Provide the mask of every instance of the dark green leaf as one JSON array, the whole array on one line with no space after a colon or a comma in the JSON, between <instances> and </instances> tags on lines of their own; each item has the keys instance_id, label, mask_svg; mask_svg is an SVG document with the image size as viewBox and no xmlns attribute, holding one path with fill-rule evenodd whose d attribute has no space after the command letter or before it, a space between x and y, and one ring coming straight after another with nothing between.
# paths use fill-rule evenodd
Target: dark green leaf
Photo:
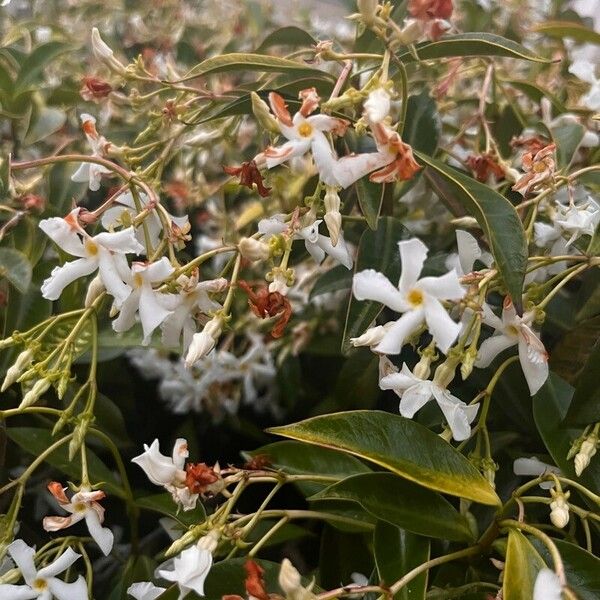
<instances>
[{"instance_id":1,"label":"dark green leaf","mask_svg":"<svg viewBox=\"0 0 600 600\"><path fill-rule=\"evenodd\" d=\"M499 505L500 500L488 482L467 459L450 445L424 426L398 415L377 411L353 411L315 417L294 424L272 428L268 431L275 434L317 445L344 451L375 463L399 475L430 489L469 499L484 504Z\"/></svg>"},{"instance_id":2,"label":"dark green leaf","mask_svg":"<svg viewBox=\"0 0 600 600\"><path fill-rule=\"evenodd\" d=\"M569 38L579 42L588 42L594 44L600 44L600 34L595 31L575 22L567 21L546 21L534 25L532 30L552 37L561 38Z\"/></svg>"},{"instance_id":3,"label":"dark green leaf","mask_svg":"<svg viewBox=\"0 0 600 600\"><path fill-rule=\"evenodd\" d=\"M387 586L391 585L411 570L429 560L430 556L430 543L428 539L379 520L374 533L374 551L376 564L380 580ZM427 571L414 578L394 596L394 600L425 600L428 575Z\"/></svg>"},{"instance_id":4,"label":"dark green leaf","mask_svg":"<svg viewBox=\"0 0 600 600\"><path fill-rule=\"evenodd\" d=\"M551 103L555 111L559 113L567 112L563 103L549 91L541 87L535 83L527 80L507 79L501 79L500 82L505 83L524 93L525 94L536 103L540 102L542 98L547 98Z\"/></svg>"},{"instance_id":5,"label":"dark green leaf","mask_svg":"<svg viewBox=\"0 0 600 600\"><path fill-rule=\"evenodd\" d=\"M347 269L344 265L337 265L320 276L316 281L310 293L310 299L326 293L330 293L345 289L350 289L352 284L352 278L353 274L352 270Z\"/></svg>"},{"instance_id":6,"label":"dark green leaf","mask_svg":"<svg viewBox=\"0 0 600 600\"><path fill-rule=\"evenodd\" d=\"M45 67L49 65L55 58L69 49L69 46L61 42L56 41L52 41L45 44L38 46L23 62L15 83L14 96L35 82Z\"/></svg>"},{"instance_id":7,"label":"dark green leaf","mask_svg":"<svg viewBox=\"0 0 600 600\"><path fill-rule=\"evenodd\" d=\"M550 130L557 147L558 168L567 168L571 163L584 137L586 130L580 123L573 121L566 121L554 127Z\"/></svg>"},{"instance_id":8,"label":"dark green leaf","mask_svg":"<svg viewBox=\"0 0 600 600\"><path fill-rule=\"evenodd\" d=\"M390 473L368 473L349 477L326 488L310 498L308 500L345 500L357 503L376 518L417 534L455 541L468 541L473 538L466 520L450 503L439 494Z\"/></svg>"},{"instance_id":9,"label":"dark green leaf","mask_svg":"<svg viewBox=\"0 0 600 600\"><path fill-rule=\"evenodd\" d=\"M197 502L195 509L188 511L179 510L170 493L162 493L141 497L135 500L136 505L140 508L168 516L179 522L182 526L187 527L204 522L206 519L206 514L203 506L201 502Z\"/></svg>"},{"instance_id":10,"label":"dark green leaf","mask_svg":"<svg viewBox=\"0 0 600 600\"><path fill-rule=\"evenodd\" d=\"M402 136L403 140L410 145L413 149L424 153L433 156L438 145L440 130L440 121L437 112L437 106L436 101L429 95L429 90L425 88L420 94L408 96L406 120Z\"/></svg>"},{"instance_id":11,"label":"dark green leaf","mask_svg":"<svg viewBox=\"0 0 600 600\"><path fill-rule=\"evenodd\" d=\"M337 379L334 395L338 406L346 410L373 408L381 392L379 388L379 357L367 348L360 348L350 354L343 366Z\"/></svg>"},{"instance_id":12,"label":"dark green leaf","mask_svg":"<svg viewBox=\"0 0 600 600\"><path fill-rule=\"evenodd\" d=\"M267 49L277 45L294 46L303 46L308 47L316 45L319 42L307 32L295 26L288 26L277 29L268 35L266 37L255 51L258 54L262 53Z\"/></svg>"},{"instance_id":13,"label":"dark green leaf","mask_svg":"<svg viewBox=\"0 0 600 600\"><path fill-rule=\"evenodd\" d=\"M365 176L356 182L356 189L359 205L369 227L373 230L377 229L378 220L383 200L385 185L378 184L370 182Z\"/></svg>"},{"instance_id":14,"label":"dark green leaf","mask_svg":"<svg viewBox=\"0 0 600 600\"><path fill-rule=\"evenodd\" d=\"M475 218L486 236L495 259L496 266L503 277L505 285L519 312L522 308L522 289L528 254L524 229L516 211L508 200L489 187L421 153L417 153L418 157L426 166L425 174L441 199L451 207L457 200L469 214Z\"/></svg>"},{"instance_id":15,"label":"dark green leaf","mask_svg":"<svg viewBox=\"0 0 600 600\"><path fill-rule=\"evenodd\" d=\"M28 145L33 144L47 137L63 127L66 122L67 117L65 112L57 108L49 107L42 107L36 116L35 120L31 122L24 141Z\"/></svg>"},{"instance_id":16,"label":"dark green leaf","mask_svg":"<svg viewBox=\"0 0 600 600\"><path fill-rule=\"evenodd\" d=\"M508 543L503 583L503 600L531 600L533 596L533 589L538 572L546 566L540 555L523 534L514 529L509 529Z\"/></svg>"},{"instance_id":17,"label":"dark green leaf","mask_svg":"<svg viewBox=\"0 0 600 600\"><path fill-rule=\"evenodd\" d=\"M0 250L0 278L6 278L21 294L25 293L30 285L32 277L32 268L30 263L26 256L20 251L10 248L2 247Z\"/></svg>"},{"instance_id":18,"label":"dark green leaf","mask_svg":"<svg viewBox=\"0 0 600 600\"><path fill-rule=\"evenodd\" d=\"M596 343L588 360L579 378L577 386L571 402L565 419L565 423L575 425L581 425L585 426L596 421L600 418L600 387L598 384L598 368L600 364L600 337Z\"/></svg>"}]
</instances>

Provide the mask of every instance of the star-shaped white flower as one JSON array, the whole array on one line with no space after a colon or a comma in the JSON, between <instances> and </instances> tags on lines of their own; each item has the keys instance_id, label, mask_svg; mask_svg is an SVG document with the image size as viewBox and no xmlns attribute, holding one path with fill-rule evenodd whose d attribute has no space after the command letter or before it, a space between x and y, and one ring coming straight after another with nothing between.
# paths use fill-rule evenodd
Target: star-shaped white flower
<instances>
[{"instance_id":1,"label":"star-shaped white flower","mask_svg":"<svg viewBox=\"0 0 600 600\"><path fill-rule=\"evenodd\" d=\"M67 570L81 555L68 548L50 564L38 570L34 562L35 550L27 545L23 540L18 539L11 543L6 549L19 569L25 582L24 585L0 584L0 598L8 600L28 600L32 599L49 600L53 598L60 600L88 600L89 596L85 579L80 575L73 583L67 583L57 578L57 575Z\"/></svg>"},{"instance_id":2,"label":"star-shaped white flower","mask_svg":"<svg viewBox=\"0 0 600 600\"><path fill-rule=\"evenodd\" d=\"M391 325L373 350L385 354L399 354L402 348L405 340L425 322L439 349L443 352L447 352L459 333L461 327L451 319L440 300L460 300L465 292L459 281L457 273L453 270L440 277L426 277L419 279L428 251L427 247L419 239L414 239L398 242L401 259L402 270L398 287L394 286L385 275L372 269L359 272L353 278L353 294L359 300L370 300L382 303L394 311L403 313L402 317Z\"/></svg>"},{"instance_id":3,"label":"star-shaped white flower","mask_svg":"<svg viewBox=\"0 0 600 600\"><path fill-rule=\"evenodd\" d=\"M110 173L110 170L102 165L88 162L83 162L71 177L71 180L75 182L87 182L90 190L95 191L99 190L101 181L102 174ZM80 117L82 122L82 128L91 147L92 151L92 157L98 157L102 158L104 149L108 143L104 137L99 135L95 127L96 119L87 113L83 113Z\"/></svg>"},{"instance_id":4,"label":"star-shaped white flower","mask_svg":"<svg viewBox=\"0 0 600 600\"><path fill-rule=\"evenodd\" d=\"M207 549L194 545L182 551L180 555L160 566L156 571L156 577L160 577L168 581L177 583L180 591L178 600L182 600L191 590L200 596L204 596L204 584L212 565L213 560L212 553ZM173 569L169 570L163 567L172 565Z\"/></svg>"},{"instance_id":5,"label":"star-shaped white flower","mask_svg":"<svg viewBox=\"0 0 600 600\"><path fill-rule=\"evenodd\" d=\"M582 205L571 204L565 207L559 205L559 212L554 219L555 223L571 236L565 245L568 247L577 239L582 235L593 235L600 221L600 210L590 198L590 201Z\"/></svg>"},{"instance_id":6,"label":"star-shaped white flower","mask_svg":"<svg viewBox=\"0 0 600 600\"><path fill-rule=\"evenodd\" d=\"M147 345L150 341L153 331L172 313L161 304L160 298L162 294L153 289L153 284L160 283L173 273L174 269L165 256L152 264L132 263L130 284L131 292L121 306L119 315L113 322L113 329L117 332L124 332L130 329L136 322L136 315L138 315L142 326L144 336L142 344Z\"/></svg>"},{"instance_id":7,"label":"star-shaped white flower","mask_svg":"<svg viewBox=\"0 0 600 600\"><path fill-rule=\"evenodd\" d=\"M131 287L123 280L129 277L129 268L125 255L129 253L138 254L144 250L135 237L135 233L132 227L113 233L104 232L92 237L78 223L79 208L76 208L64 218L56 217L42 220L38 225L64 252L80 258L54 268L50 276L43 282L41 290L44 297L50 300L57 300L66 286L81 277L91 274L97 270L107 292L115 298L115 303L118 308L130 294Z\"/></svg>"},{"instance_id":8,"label":"star-shaped white flower","mask_svg":"<svg viewBox=\"0 0 600 600\"><path fill-rule=\"evenodd\" d=\"M47 531L58 531L85 519L90 534L96 542L105 556L109 554L113 546L114 536L110 529L102 526L104 519L104 508L97 502L105 497L105 493L100 490L94 491L83 489L73 495L70 501L65 493L65 489L59 482L52 482L48 485L48 489L58 503L60 507L72 515L65 517L56 516L43 518L43 528Z\"/></svg>"},{"instance_id":9,"label":"star-shaped white flower","mask_svg":"<svg viewBox=\"0 0 600 600\"><path fill-rule=\"evenodd\" d=\"M416 412L429 401L434 398L442 411L455 440L460 441L468 439L471 434L471 424L475 418L478 411L478 405L470 406L453 395L446 389L432 381L420 379L411 372L407 365L403 364L400 372L389 373L381 378L379 384L380 388L384 390L393 390L401 399L399 408L401 416L412 419Z\"/></svg>"},{"instance_id":10,"label":"star-shaped white flower","mask_svg":"<svg viewBox=\"0 0 600 600\"><path fill-rule=\"evenodd\" d=\"M530 327L534 317L534 313L525 313L522 318L518 316L511 300L507 295L504 302L501 320L485 304L483 321L495 329L495 333L481 344L475 366L481 368L486 368L501 351L518 344L518 353L521 366L532 396L539 390L548 377L549 372L548 361L548 355L543 344L537 335Z\"/></svg>"}]
</instances>

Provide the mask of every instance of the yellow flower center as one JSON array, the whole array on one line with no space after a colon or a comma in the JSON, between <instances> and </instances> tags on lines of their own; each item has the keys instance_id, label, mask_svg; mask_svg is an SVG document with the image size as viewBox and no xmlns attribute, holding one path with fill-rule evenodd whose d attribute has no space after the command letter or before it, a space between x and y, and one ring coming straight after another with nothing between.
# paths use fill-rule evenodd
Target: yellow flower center
<instances>
[{"instance_id":1,"label":"yellow flower center","mask_svg":"<svg viewBox=\"0 0 600 600\"><path fill-rule=\"evenodd\" d=\"M298 126L298 133L303 137L308 137L312 134L313 128L310 123L309 123L305 121Z\"/></svg>"},{"instance_id":2,"label":"yellow flower center","mask_svg":"<svg viewBox=\"0 0 600 600\"><path fill-rule=\"evenodd\" d=\"M506 333L514 337L518 337L519 333L519 329L514 325L508 325L506 328Z\"/></svg>"},{"instance_id":3,"label":"yellow flower center","mask_svg":"<svg viewBox=\"0 0 600 600\"><path fill-rule=\"evenodd\" d=\"M85 512L87 507L86 508L86 504L82 502L79 502L75 504L73 508L74 508L75 512Z\"/></svg>"},{"instance_id":4,"label":"yellow flower center","mask_svg":"<svg viewBox=\"0 0 600 600\"><path fill-rule=\"evenodd\" d=\"M538 174L543 172L547 169L547 165L543 162L538 162L533 165L532 169L535 173L539 173Z\"/></svg>"},{"instance_id":5,"label":"yellow flower center","mask_svg":"<svg viewBox=\"0 0 600 600\"><path fill-rule=\"evenodd\" d=\"M135 273L133 277L134 286L137 288L139 288L142 286L143 282L143 280L140 274L139 273Z\"/></svg>"},{"instance_id":6,"label":"yellow flower center","mask_svg":"<svg viewBox=\"0 0 600 600\"><path fill-rule=\"evenodd\" d=\"M47 584L46 580L41 578L38 578L33 581L32 587L36 590L43 591L47 589Z\"/></svg>"},{"instance_id":7,"label":"yellow flower center","mask_svg":"<svg viewBox=\"0 0 600 600\"><path fill-rule=\"evenodd\" d=\"M96 256L98 252L98 248L97 244L90 239L87 239L85 243L85 249L87 253L91 256Z\"/></svg>"},{"instance_id":8,"label":"yellow flower center","mask_svg":"<svg viewBox=\"0 0 600 600\"><path fill-rule=\"evenodd\" d=\"M424 298L423 294L420 290L416 289L411 289L408 294L407 297L408 302L413 306L418 307L423 303Z\"/></svg>"}]
</instances>

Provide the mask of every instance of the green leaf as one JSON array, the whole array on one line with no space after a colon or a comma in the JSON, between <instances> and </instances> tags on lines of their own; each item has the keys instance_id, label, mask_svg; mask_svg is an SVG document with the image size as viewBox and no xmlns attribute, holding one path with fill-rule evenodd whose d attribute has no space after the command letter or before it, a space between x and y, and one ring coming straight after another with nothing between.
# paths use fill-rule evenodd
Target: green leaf
<instances>
[{"instance_id":1,"label":"green leaf","mask_svg":"<svg viewBox=\"0 0 600 600\"><path fill-rule=\"evenodd\" d=\"M572 121L566 121L550 129L553 139L557 147L557 159L559 168L567 168L571 163L586 133L584 126L579 123Z\"/></svg>"},{"instance_id":2,"label":"green leaf","mask_svg":"<svg viewBox=\"0 0 600 600\"><path fill-rule=\"evenodd\" d=\"M538 572L546 566L542 558L525 536L515 529L510 529L509 533L503 584L503 600L531 600L533 596L533 589Z\"/></svg>"},{"instance_id":3,"label":"green leaf","mask_svg":"<svg viewBox=\"0 0 600 600\"><path fill-rule=\"evenodd\" d=\"M344 265L337 265L324 273L317 279L310 293L309 298L312 299L318 296L326 293L330 293L345 289L349 290L351 288L353 272L345 267Z\"/></svg>"},{"instance_id":4,"label":"green leaf","mask_svg":"<svg viewBox=\"0 0 600 600\"><path fill-rule=\"evenodd\" d=\"M23 91L29 86L35 83L44 68L52 62L55 58L69 49L69 45L56 41L52 41L39 46L29 54L22 64L16 80L13 95L15 98L17 94Z\"/></svg>"},{"instance_id":5,"label":"green leaf","mask_svg":"<svg viewBox=\"0 0 600 600\"><path fill-rule=\"evenodd\" d=\"M206 520L206 514L203 506L201 502L197 502L195 509L188 511L179 511L170 493L161 493L142 497L135 499L135 504L140 508L168 516L174 519L186 528L196 524L200 524Z\"/></svg>"},{"instance_id":6,"label":"green leaf","mask_svg":"<svg viewBox=\"0 0 600 600\"><path fill-rule=\"evenodd\" d=\"M439 40L417 44L415 50L420 60L453 57L493 56L507 57L545 63L553 62L539 56L518 43L495 34L474 32L454 35L446 35ZM411 52L407 50L400 53L398 57L405 63L412 62L416 59Z\"/></svg>"},{"instance_id":7,"label":"green leaf","mask_svg":"<svg viewBox=\"0 0 600 600\"><path fill-rule=\"evenodd\" d=\"M427 428L413 421L400 416L379 411L352 411L315 417L294 424L268 429L271 433L317 445L344 451L375 463L399 475L430 489L472 500L483 504L498 505L500 500L488 482L467 459L449 444Z\"/></svg>"},{"instance_id":8,"label":"green leaf","mask_svg":"<svg viewBox=\"0 0 600 600\"><path fill-rule=\"evenodd\" d=\"M385 585L389 586L413 569L430 559L430 543L428 539L379 520L375 529L373 542L375 558L379 578ZM427 586L428 572L426 571L415 578L405 586L394 596L394 600L425 600Z\"/></svg>"},{"instance_id":9,"label":"green leaf","mask_svg":"<svg viewBox=\"0 0 600 600\"><path fill-rule=\"evenodd\" d=\"M307 76L314 75L321 77L328 77L325 72L295 61L284 58L250 53L232 53L209 58L196 66L183 78L177 81L185 81L208 74L232 71L242 71L277 72Z\"/></svg>"},{"instance_id":10,"label":"green leaf","mask_svg":"<svg viewBox=\"0 0 600 600\"><path fill-rule=\"evenodd\" d=\"M570 38L578 42L588 42L594 44L600 44L600 34L593 30L578 23L569 21L546 21L533 26L532 30L552 37L561 38Z\"/></svg>"},{"instance_id":11,"label":"green leaf","mask_svg":"<svg viewBox=\"0 0 600 600\"><path fill-rule=\"evenodd\" d=\"M37 457L44 453L44 451L56 441L46 429L27 427L9 427L6 432L9 438L27 452ZM101 488L106 492L124 499L125 495L115 476L99 458L92 451L88 450L87 454L88 470L92 484L101 483ZM79 461L68 459L68 443L65 443L48 456L46 462L53 467L67 475L73 482L79 482L81 475L81 467Z\"/></svg>"},{"instance_id":12,"label":"green leaf","mask_svg":"<svg viewBox=\"0 0 600 600\"><path fill-rule=\"evenodd\" d=\"M359 205L362 212L370 229L374 230L377 229L378 220L383 200L385 185L377 184L369 181L365 176L356 182L356 189Z\"/></svg>"},{"instance_id":13,"label":"green leaf","mask_svg":"<svg viewBox=\"0 0 600 600\"><path fill-rule=\"evenodd\" d=\"M472 216L476 219L487 238L498 269L503 278L507 289L518 311L522 311L522 289L528 254L524 229L516 211L509 201L491 188L417 151L417 156L426 166L425 175L440 198L451 208L457 201Z\"/></svg>"},{"instance_id":14,"label":"green leaf","mask_svg":"<svg viewBox=\"0 0 600 600\"><path fill-rule=\"evenodd\" d=\"M440 122L437 110L437 105L435 99L431 97L426 87L420 94L408 96L406 120L402 136L403 140L410 145L413 149L432 156L437 148L440 134Z\"/></svg>"},{"instance_id":15,"label":"green leaf","mask_svg":"<svg viewBox=\"0 0 600 600\"><path fill-rule=\"evenodd\" d=\"M360 239L357 257L355 265L355 273L365 269L372 268L384 274L393 282L398 282L400 275L400 257L397 244L401 240L411 238L412 234L402 225L400 221L391 217L381 217L376 231L366 229ZM349 339L361 335L370 326L382 309L382 304L372 301L360 302L351 295L348 306L342 346L342 352L347 353L351 347Z\"/></svg>"},{"instance_id":16,"label":"green leaf","mask_svg":"<svg viewBox=\"0 0 600 600\"><path fill-rule=\"evenodd\" d=\"M573 544L561 540L553 539L562 559L569 588L575 593L578 600L597 600L600 596L600 558ZM547 548L542 542L534 538L529 538L532 544L548 564L553 564Z\"/></svg>"},{"instance_id":17,"label":"green leaf","mask_svg":"<svg viewBox=\"0 0 600 600\"><path fill-rule=\"evenodd\" d=\"M578 478L575 473L573 461L566 459L568 453L574 440L581 435L583 428L569 428L562 424L569 408L573 394L573 388L554 373L550 372L550 376L542 388L533 398L533 409L535 422L546 447L556 464L566 476L577 481L595 493L600 493L600 459L599 454L593 457L590 464Z\"/></svg>"},{"instance_id":18,"label":"green leaf","mask_svg":"<svg viewBox=\"0 0 600 600\"><path fill-rule=\"evenodd\" d=\"M528 80L506 79L500 79L499 82L507 84L522 92L535 102L539 103L542 98L547 98L553 106L554 110L560 113L566 112L566 109L563 103L554 95L549 91L541 87L534 82Z\"/></svg>"},{"instance_id":19,"label":"green leaf","mask_svg":"<svg viewBox=\"0 0 600 600\"><path fill-rule=\"evenodd\" d=\"M287 26L278 29L267 35L260 45L254 52L258 54L262 53L267 49L277 45L294 46L300 46L309 47L317 44L319 41L312 37L309 33L298 27L292 26Z\"/></svg>"},{"instance_id":20,"label":"green leaf","mask_svg":"<svg viewBox=\"0 0 600 600\"><path fill-rule=\"evenodd\" d=\"M0 200L3 200L6 195L8 194L10 186L10 159L9 155L4 157L0 157Z\"/></svg>"},{"instance_id":21,"label":"green leaf","mask_svg":"<svg viewBox=\"0 0 600 600\"><path fill-rule=\"evenodd\" d=\"M326 488L307 500L343 500L357 503L368 512L378 519L420 535L456 541L472 541L472 535L466 520L450 503L439 494L390 473L367 473L349 477Z\"/></svg>"},{"instance_id":22,"label":"green leaf","mask_svg":"<svg viewBox=\"0 0 600 600\"><path fill-rule=\"evenodd\" d=\"M0 278L6 278L19 292L23 294L28 290L32 277L32 268L30 263L26 256L20 251L10 248L2 247L0 250Z\"/></svg>"},{"instance_id":23,"label":"green leaf","mask_svg":"<svg viewBox=\"0 0 600 600\"><path fill-rule=\"evenodd\" d=\"M33 123L31 123L24 140L25 144L30 145L35 143L47 137L63 127L67 119L66 113L62 110L51 107L42 107Z\"/></svg>"},{"instance_id":24,"label":"green leaf","mask_svg":"<svg viewBox=\"0 0 600 600\"><path fill-rule=\"evenodd\" d=\"M600 413L600 387L598 384L598 367L600 364L600 339L597 340L591 354L579 378L577 386L565 418L565 423L573 425L580 425L585 426L598 420Z\"/></svg>"},{"instance_id":25,"label":"green leaf","mask_svg":"<svg viewBox=\"0 0 600 600\"><path fill-rule=\"evenodd\" d=\"M378 384L379 380L379 357L367 348L357 348L348 358L343 365L337 379L334 394L338 406L346 410L353 409L362 409L373 408L381 392Z\"/></svg>"}]
</instances>

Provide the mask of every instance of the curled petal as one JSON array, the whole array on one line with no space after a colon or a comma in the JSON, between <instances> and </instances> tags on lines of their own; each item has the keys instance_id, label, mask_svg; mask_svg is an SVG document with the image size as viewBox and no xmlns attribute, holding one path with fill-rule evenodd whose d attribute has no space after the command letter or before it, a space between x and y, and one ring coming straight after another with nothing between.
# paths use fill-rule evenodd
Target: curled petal
<instances>
[{"instance_id":1,"label":"curled petal","mask_svg":"<svg viewBox=\"0 0 600 600\"><path fill-rule=\"evenodd\" d=\"M89 533L93 539L94 539L105 556L109 555L112 549L114 540L113 532L107 527L102 527L99 517L96 511L92 509L86 511L85 518Z\"/></svg>"},{"instance_id":2,"label":"curled petal","mask_svg":"<svg viewBox=\"0 0 600 600\"><path fill-rule=\"evenodd\" d=\"M72 525L81 519L74 520L74 516L61 517L57 516L52 516L50 517L44 517L42 524L45 531L50 531L54 532L68 527Z\"/></svg>"},{"instance_id":3,"label":"curled petal","mask_svg":"<svg viewBox=\"0 0 600 600\"><path fill-rule=\"evenodd\" d=\"M516 344L517 340L502 334L498 334L486 339L481 345L478 352L478 357L474 365L479 368L484 368L490 365L493 360L504 350Z\"/></svg>"},{"instance_id":4,"label":"curled petal","mask_svg":"<svg viewBox=\"0 0 600 600\"><path fill-rule=\"evenodd\" d=\"M320 98L317 93L316 89L314 87L306 89L299 91L299 97L302 101L302 104L299 110L300 114L304 117L306 117L316 110L320 102Z\"/></svg>"},{"instance_id":5,"label":"curled petal","mask_svg":"<svg viewBox=\"0 0 600 600\"><path fill-rule=\"evenodd\" d=\"M29 546L21 539L17 539L8 546L7 550L16 565L19 569L26 583L30 583L36 577L36 570L34 562L35 550Z\"/></svg>"},{"instance_id":6,"label":"curled petal","mask_svg":"<svg viewBox=\"0 0 600 600\"><path fill-rule=\"evenodd\" d=\"M290 159L304 155L308 150L310 148L311 142L310 138L303 138L291 140L278 147L269 147L262 152L266 161L266 165L268 169L272 168L290 160Z\"/></svg>"},{"instance_id":7,"label":"curled petal","mask_svg":"<svg viewBox=\"0 0 600 600\"><path fill-rule=\"evenodd\" d=\"M270 92L268 96L269 103L272 111L279 122L290 127L292 126L292 118L287 108L287 106L282 96L274 92Z\"/></svg>"},{"instance_id":8,"label":"curled petal","mask_svg":"<svg viewBox=\"0 0 600 600\"><path fill-rule=\"evenodd\" d=\"M52 577L47 581L49 590L57 600L88 600L89 598L86 582L84 578L80 575L75 582L67 583L59 579Z\"/></svg>"},{"instance_id":9,"label":"curled petal","mask_svg":"<svg viewBox=\"0 0 600 600\"><path fill-rule=\"evenodd\" d=\"M528 326L522 325L518 343L518 350L520 363L531 394L532 396L536 394L545 382L549 375L548 356L542 343Z\"/></svg>"},{"instance_id":10,"label":"curled petal","mask_svg":"<svg viewBox=\"0 0 600 600\"><path fill-rule=\"evenodd\" d=\"M172 457L173 462L175 466L179 469L183 469L186 460L189 456L189 451L187 441L185 438L178 438L175 443L173 448Z\"/></svg>"},{"instance_id":11,"label":"curled petal","mask_svg":"<svg viewBox=\"0 0 600 600\"><path fill-rule=\"evenodd\" d=\"M117 232L103 232L97 235L93 238L95 242L103 246L112 252L125 254L128 253L140 253L144 251L143 247L137 240L135 236L135 231L133 227L129 227Z\"/></svg>"},{"instance_id":12,"label":"curled petal","mask_svg":"<svg viewBox=\"0 0 600 600\"><path fill-rule=\"evenodd\" d=\"M357 300L370 300L382 303L397 312L401 312L407 308L406 304L401 293L389 280L386 276L379 272L372 269L367 269L354 275L353 282L353 293Z\"/></svg>"},{"instance_id":13,"label":"curled petal","mask_svg":"<svg viewBox=\"0 0 600 600\"><path fill-rule=\"evenodd\" d=\"M400 414L407 418L413 418L417 411L425 405L432 397L432 386L430 381L423 381L409 387L402 395L399 407Z\"/></svg>"},{"instance_id":14,"label":"curled petal","mask_svg":"<svg viewBox=\"0 0 600 600\"><path fill-rule=\"evenodd\" d=\"M54 497L59 504L68 504L69 500L65 493L65 488L58 482L50 482L47 486L47 488Z\"/></svg>"},{"instance_id":15,"label":"curled petal","mask_svg":"<svg viewBox=\"0 0 600 600\"><path fill-rule=\"evenodd\" d=\"M37 574L38 577L43 578L52 578L68 569L74 562L76 562L81 555L72 550L72 548L67 548L54 562L40 570Z\"/></svg>"},{"instance_id":16,"label":"curled petal","mask_svg":"<svg viewBox=\"0 0 600 600\"><path fill-rule=\"evenodd\" d=\"M55 266L50 275L43 283L41 287L42 296L47 299L52 300L57 300L60 296L65 288L72 282L93 272L98 268L98 261L86 258L81 258L73 261L68 262L61 266Z\"/></svg>"}]
</instances>

